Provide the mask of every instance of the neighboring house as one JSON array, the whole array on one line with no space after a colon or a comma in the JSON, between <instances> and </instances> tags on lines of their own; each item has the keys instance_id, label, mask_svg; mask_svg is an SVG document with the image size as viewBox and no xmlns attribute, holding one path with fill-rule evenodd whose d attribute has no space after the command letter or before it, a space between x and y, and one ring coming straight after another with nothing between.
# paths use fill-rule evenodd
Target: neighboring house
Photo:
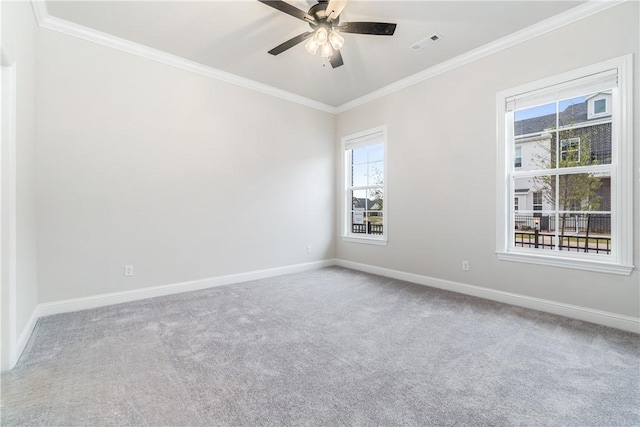
<instances>
[{"instance_id":1,"label":"neighboring house","mask_svg":"<svg viewBox=\"0 0 640 427\"><path fill-rule=\"evenodd\" d=\"M356 220L355 215L352 221L352 233L383 234L382 211L381 201L377 199L373 199L353 197L352 202L354 211L362 211L362 220Z\"/></svg>"},{"instance_id":2,"label":"neighboring house","mask_svg":"<svg viewBox=\"0 0 640 427\"><path fill-rule=\"evenodd\" d=\"M611 92L602 92L559 103L559 114L551 113L519 120L514 121L515 146L514 151L514 167L516 171L536 170L554 168L558 159L563 167L608 163L611 158ZM541 184L532 178L517 178L514 184L514 211L545 211L554 209ZM534 228L537 221L541 230L553 230L555 225L553 216L528 212L520 215L516 212L516 227L521 229ZM598 211L611 211L610 177L601 177L602 185L594 192L599 201ZM589 229L605 233L610 232L610 217L593 215ZM579 223L580 215L572 215L572 220L566 222L565 226L576 231L586 227L584 217ZM587 200L574 200L568 209L574 211L586 210ZM556 145L556 140L559 136L560 144ZM556 149L560 150L559 156L556 155ZM534 221L535 216L541 218ZM543 111L543 107L536 107ZM535 108L528 111L535 112Z\"/></svg>"},{"instance_id":3,"label":"neighboring house","mask_svg":"<svg viewBox=\"0 0 640 427\"><path fill-rule=\"evenodd\" d=\"M353 209L365 209L368 211L376 211L382 209L378 201L365 198L361 198L353 197ZM376 214L378 212L371 212L371 215Z\"/></svg>"}]
</instances>

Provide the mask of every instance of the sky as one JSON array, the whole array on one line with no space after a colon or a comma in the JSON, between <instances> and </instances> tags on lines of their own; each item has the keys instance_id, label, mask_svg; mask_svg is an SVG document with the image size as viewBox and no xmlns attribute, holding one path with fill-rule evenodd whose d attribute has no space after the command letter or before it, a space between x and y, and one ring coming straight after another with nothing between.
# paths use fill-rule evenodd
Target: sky
<instances>
[{"instance_id":1,"label":"sky","mask_svg":"<svg viewBox=\"0 0 640 427\"><path fill-rule=\"evenodd\" d=\"M515 121L518 121L528 119L535 117L539 117L556 113L556 102L520 110L516 110L514 115L515 117ZM559 111L562 111L568 107L569 105L583 103L585 100L585 96L581 96L570 99L559 101Z\"/></svg>"}]
</instances>

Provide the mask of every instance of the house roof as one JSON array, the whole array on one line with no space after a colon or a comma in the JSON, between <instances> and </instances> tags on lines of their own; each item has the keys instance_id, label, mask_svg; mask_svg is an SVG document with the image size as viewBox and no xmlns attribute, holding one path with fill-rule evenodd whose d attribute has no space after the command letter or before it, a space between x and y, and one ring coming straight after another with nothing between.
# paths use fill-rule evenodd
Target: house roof
<instances>
[{"instance_id":1,"label":"house roof","mask_svg":"<svg viewBox=\"0 0 640 427\"><path fill-rule=\"evenodd\" d=\"M353 199L355 208L367 208L365 209L370 210L372 209L376 206L377 202L376 200L366 199L354 197Z\"/></svg>"},{"instance_id":2,"label":"house roof","mask_svg":"<svg viewBox=\"0 0 640 427\"><path fill-rule=\"evenodd\" d=\"M522 120L514 122L516 136L538 133L542 133L546 129L555 128L556 124L556 113ZM566 125L588 122L587 101L584 102L570 105L560 112L559 117L559 122L561 126Z\"/></svg>"}]
</instances>

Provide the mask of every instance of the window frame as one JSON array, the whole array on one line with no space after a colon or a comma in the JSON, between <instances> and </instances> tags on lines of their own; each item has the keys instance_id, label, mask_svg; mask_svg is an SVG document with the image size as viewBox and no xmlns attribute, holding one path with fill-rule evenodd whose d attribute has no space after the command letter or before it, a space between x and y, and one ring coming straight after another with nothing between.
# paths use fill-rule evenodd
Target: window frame
<instances>
[{"instance_id":1,"label":"window frame","mask_svg":"<svg viewBox=\"0 0 640 427\"><path fill-rule=\"evenodd\" d=\"M630 275L634 268L633 260L633 91L632 54L629 54L499 92L496 98L498 159L497 200L496 257L501 260L520 262L623 275ZM565 251L543 251L536 249L516 248L512 241L513 227L511 215L514 192L512 181L514 150L513 137L513 126L509 126L506 103L508 99L519 95L538 92L557 85L565 85L573 81L613 69L617 70L618 86L608 105L612 115L611 204L612 229L611 234L613 251L611 255L601 256Z\"/></svg>"},{"instance_id":2,"label":"window frame","mask_svg":"<svg viewBox=\"0 0 640 427\"><path fill-rule=\"evenodd\" d=\"M341 239L347 242L377 245L387 245L388 239L388 221L387 214L388 200L387 172L388 168L387 143L387 127L383 125L345 136L341 138L342 174L342 205L341 209L342 224ZM352 201L350 195L352 187L350 183L351 174L350 163L351 155L347 152L352 149L347 146L363 144L360 146L374 145L382 142L383 148L383 180L382 189L384 196L384 202L382 208L383 222L382 220L383 231L381 235L376 235L353 233L350 226L351 222ZM367 140L372 141L367 144Z\"/></svg>"}]
</instances>

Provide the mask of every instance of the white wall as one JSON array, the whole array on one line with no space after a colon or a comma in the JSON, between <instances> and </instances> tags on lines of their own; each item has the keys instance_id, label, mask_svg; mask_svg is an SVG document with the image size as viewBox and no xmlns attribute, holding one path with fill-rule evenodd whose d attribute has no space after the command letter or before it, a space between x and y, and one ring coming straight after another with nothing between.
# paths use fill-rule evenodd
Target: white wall
<instances>
[{"instance_id":1,"label":"white wall","mask_svg":"<svg viewBox=\"0 0 640 427\"><path fill-rule=\"evenodd\" d=\"M640 275L636 267L631 276L617 276L496 260L496 146L496 92L628 53L634 53L635 121L635 142L639 140L638 104L639 2L629 2L599 14L446 73L339 115L337 121L337 137L384 124L388 125L388 246L373 246L336 241L336 257L340 259L554 301L638 318L640 314ZM639 216L638 203L635 203L635 265L640 267ZM637 183L640 151L636 142L634 174L636 200L640 199ZM470 260L471 271L467 272L461 270L461 260Z\"/></svg>"},{"instance_id":2,"label":"white wall","mask_svg":"<svg viewBox=\"0 0 640 427\"><path fill-rule=\"evenodd\" d=\"M3 2L1 3L2 13L2 52L3 60L14 65L16 77L15 84L15 117L16 201L16 243L15 288L16 311L15 328L17 337L28 337L30 324L37 302L36 234L35 189L35 116L36 35L37 27L30 2ZM3 264L3 269L9 267ZM3 98L8 94L2 93Z\"/></svg>"},{"instance_id":3,"label":"white wall","mask_svg":"<svg viewBox=\"0 0 640 427\"><path fill-rule=\"evenodd\" d=\"M38 39L37 125L38 270L40 303L168 284L334 258L334 158L334 116L226 83L41 28ZM134 264L134 277L124 277L123 269L126 264ZM312 246L312 254L306 254L306 245Z\"/></svg>"}]
</instances>

